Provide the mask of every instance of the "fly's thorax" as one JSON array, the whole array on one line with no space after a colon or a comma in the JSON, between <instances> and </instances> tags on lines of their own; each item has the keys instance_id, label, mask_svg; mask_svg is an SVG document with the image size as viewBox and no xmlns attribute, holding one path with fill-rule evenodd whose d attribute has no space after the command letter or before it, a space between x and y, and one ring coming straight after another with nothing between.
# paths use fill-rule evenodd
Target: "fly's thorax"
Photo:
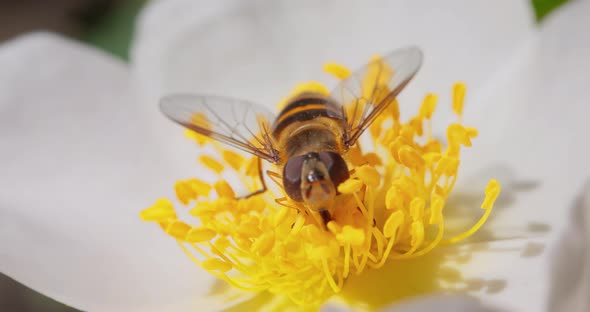
<instances>
[{"instance_id":1,"label":"fly's thorax","mask_svg":"<svg viewBox=\"0 0 590 312\"><path fill-rule=\"evenodd\" d=\"M280 113L272 126L271 133L283 160L310 152L327 150L337 152L343 150L342 143L343 131L345 123L343 112L341 107L324 95L312 93L304 93L292 99Z\"/></svg>"},{"instance_id":2,"label":"fly's thorax","mask_svg":"<svg viewBox=\"0 0 590 312\"><path fill-rule=\"evenodd\" d=\"M327 151L338 153L343 150L340 138L339 139L340 132L323 123L316 121L317 122L299 123L293 125L285 135L282 146L282 149L287 159L301 155L303 155L314 152Z\"/></svg>"}]
</instances>

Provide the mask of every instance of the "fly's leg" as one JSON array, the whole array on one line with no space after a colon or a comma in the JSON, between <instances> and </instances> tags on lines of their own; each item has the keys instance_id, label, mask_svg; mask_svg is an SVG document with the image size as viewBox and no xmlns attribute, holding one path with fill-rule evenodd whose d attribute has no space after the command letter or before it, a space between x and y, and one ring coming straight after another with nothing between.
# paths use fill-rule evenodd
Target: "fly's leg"
<instances>
[{"instance_id":1,"label":"fly's leg","mask_svg":"<svg viewBox=\"0 0 590 312\"><path fill-rule=\"evenodd\" d=\"M280 197L282 198L277 198L276 197L275 202L280 205L288 208L297 210L299 213L301 210L299 207L290 205L286 203L288 200L288 198L286 197Z\"/></svg>"},{"instance_id":2,"label":"fly's leg","mask_svg":"<svg viewBox=\"0 0 590 312\"><path fill-rule=\"evenodd\" d=\"M258 174L262 188L254 192L244 196L237 198L240 199L246 199L256 195L262 194L262 193L266 192L267 188L262 172L262 162L261 158L257 158Z\"/></svg>"},{"instance_id":3,"label":"fly's leg","mask_svg":"<svg viewBox=\"0 0 590 312\"><path fill-rule=\"evenodd\" d=\"M294 206L284 203L288 201L288 198L286 197L282 197L280 198L275 199L275 202L280 205L291 209L295 209L296 210L298 214L302 213L309 217L309 213L305 210L300 207L296 206ZM292 229L295 223L294 224L290 224Z\"/></svg>"},{"instance_id":4,"label":"fly's leg","mask_svg":"<svg viewBox=\"0 0 590 312\"><path fill-rule=\"evenodd\" d=\"M269 170L266 171L267 174L276 185L282 188L282 176L276 172Z\"/></svg>"}]
</instances>

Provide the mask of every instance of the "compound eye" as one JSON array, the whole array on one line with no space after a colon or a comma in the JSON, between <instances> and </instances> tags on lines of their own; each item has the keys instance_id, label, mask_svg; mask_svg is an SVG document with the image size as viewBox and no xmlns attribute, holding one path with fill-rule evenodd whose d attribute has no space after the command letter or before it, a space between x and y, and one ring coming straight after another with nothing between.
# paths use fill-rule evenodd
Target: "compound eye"
<instances>
[{"instance_id":1,"label":"compound eye","mask_svg":"<svg viewBox=\"0 0 590 312\"><path fill-rule=\"evenodd\" d=\"M340 154L332 152L320 152L319 156L321 160L326 167L328 171L333 184L336 188L340 184L345 181L349 178L349 172L346 163Z\"/></svg>"},{"instance_id":2,"label":"compound eye","mask_svg":"<svg viewBox=\"0 0 590 312\"><path fill-rule=\"evenodd\" d=\"M290 198L296 201L301 202L303 201L301 190L301 180L302 168L304 160L304 155L300 156L294 157L288 160L283 169L283 186L285 191Z\"/></svg>"}]
</instances>

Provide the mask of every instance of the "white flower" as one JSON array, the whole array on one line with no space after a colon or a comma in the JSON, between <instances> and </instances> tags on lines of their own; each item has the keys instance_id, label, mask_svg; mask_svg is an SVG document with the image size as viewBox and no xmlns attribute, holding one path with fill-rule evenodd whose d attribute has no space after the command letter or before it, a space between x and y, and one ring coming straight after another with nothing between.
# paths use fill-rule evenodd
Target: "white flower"
<instances>
[{"instance_id":1,"label":"white flower","mask_svg":"<svg viewBox=\"0 0 590 312\"><path fill-rule=\"evenodd\" d=\"M424 49L427 58L422 71L403 96L403 102L417 103L426 90L444 94L456 78L469 82L471 93L464 115L480 128L479 147L464 156L467 171L498 164L509 166L518 178L504 181L504 190L512 190L513 201L498 213L489 227L508 237L531 221L551 226L551 233L535 240L549 245L570 222L567 208L590 171L584 134L588 133L584 92L590 65L588 40L584 39L590 5L587 1L573 2L549 19L538 32L533 29L527 4L507 0L485 5L459 0L427 3L397 1L376 5L358 2L271 1L246 4L235 1L215 2L164 1L151 3L141 18L133 49L132 67L82 45L48 34L31 34L0 46L0 131L0 271L57 300L80 309L95 311L182 311L220 308L210 295L215 280L193 265L175 244L154 227L141 223L136 215L178 179L194 171L194 150L179 134L178 128L161 117L156 104L161 95L175 91L219 93L271 104L284 96L295 83L318 76L321 63L336 57L339 62L359 66L368 55L415 43ZM496 293L476 292L483 301L517 311L543 311L549 304L543 299L550 290L555 311L564 306L564 298L583 301L588 285L550 273L547 252L535 257L520 257L526 240L491 241L489 249L474 253L472 261L458 267L465 277L505 282L505 288ZM475 305L461 298L434 297L398 308L402 311L429 311L429 304L456 312L456 304ZM588 217L575 235L581 248L588 254ZM519 179L541 181L533 190L518 192ZM560 292L550 281L570 284L573 292ZM579 272L589 273L587 261Z\"/></svg>"}]
</instances>

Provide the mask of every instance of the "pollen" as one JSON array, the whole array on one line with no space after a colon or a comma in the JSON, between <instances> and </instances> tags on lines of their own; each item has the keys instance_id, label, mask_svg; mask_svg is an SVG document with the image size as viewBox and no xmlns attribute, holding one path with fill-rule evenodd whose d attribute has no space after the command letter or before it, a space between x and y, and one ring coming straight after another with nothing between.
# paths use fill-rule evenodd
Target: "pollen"
<instances>
[{"instance_id":1,"label":"pollen","mask_svg":"<svg viewBox=\"0 0 590 312\"><path fill-rule=\"evenodd\" d=\"M457 121L447 125L446 130L438 129L434 137L431 122L440 99L434 94L427 94L413 116L400 116L398 103L394 100L363 135L368 139L350 148L344 156L350 170L350 178L337 186L338 194L331 220L326 225L317 213L286 197L280 182L280 167L267 173L266 181L274 181L275 187L255 196L241 196L234 186L219 175L215 183L207 183L197 178L178 181L174 186L177 201L188 207L190 215L182 219L170 199L160 199L139 214L142 221L157 223L165 234L177 241L181 248L192 261L214 276L243 291L268 292L290 304L316 310L331 297L340 294L348 278L381 268L387 263L421 257L438 247L463 241L481 228L490 215L502 186L493 178L482 192L482 217L467 230L454 236L445 235L445 210L457 178L463 149L471 147L478 133L476 128L462 124L466 86L458 82L452 88L449 107L457 116ZM201 145L213 144L220 157L200 156L199 162L217 175L226 170L233 170L241 176L242 186L253 192L260 189L259 160L255 157L247 158L228 148L222 147L193 133L191 138ZM365 77L360 77L364 86L383 94L388 94L386 82L395 72L382 66L369 66ZM323 69L339 79L345 79L352 74L346 67L331 62ZM310 92L328 93L324 86L315 81L297 87L293 93Z\"/></svg>"}]
</instances>

